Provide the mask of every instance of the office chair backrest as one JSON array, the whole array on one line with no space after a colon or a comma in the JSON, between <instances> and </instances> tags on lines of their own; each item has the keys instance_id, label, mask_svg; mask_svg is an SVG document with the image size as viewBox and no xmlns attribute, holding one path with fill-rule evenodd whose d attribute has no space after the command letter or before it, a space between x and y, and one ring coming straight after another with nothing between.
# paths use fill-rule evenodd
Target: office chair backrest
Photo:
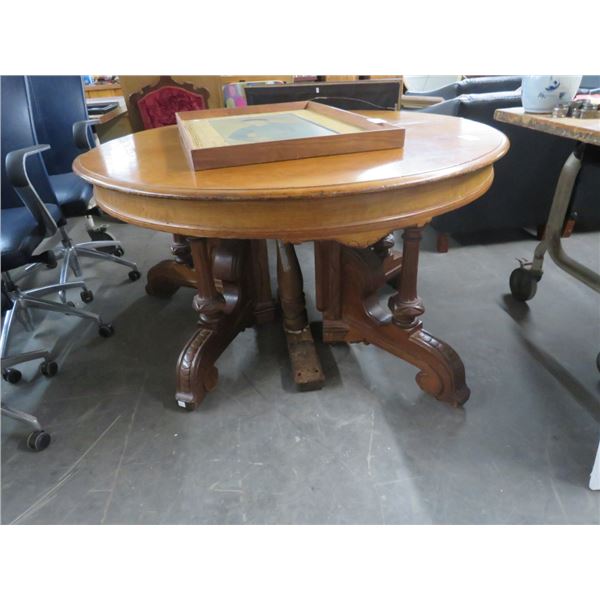
<instances>
[{"instance_id":1,"label":"office chair backrest","mask_svg":"<svg viewBox=\"0 0 600 600\"><path fill-rule=\"evenodd\" d=\"M261 86L248 86L244 89L248 106L253 105L312 100L345 110L398 110L401 94L401 80L387 79L389 80L375 80L336 82L317 82Z\"/></svg>"},{"instance_id":2,"label":"office chair backrest","mask_svg":"<svg viewBox=\"0 0 600 600\"><path fill-rule=\"evenodd\" d=\"M0 92L1 120L0 124L1 178L1 209L22 207L24 204L23 196L18 193L12 185L7 174L6 159L10 152L37 145L38 143L31 114L29 96L26 78L22 76L1 76L0 81ZM26 205L41 226L41 230L51 234L56 230L56 225L45 208L39 205L38 196L42 203L56 203L56 199L49 182L48 176L39 153L26 158L27 174L35 190L34 194L26 193L27 200Z\"/></svg>"},{"instance_id":3,"label":"office chair backrest","mask_svg":"<svg viewBox=\"0 0 600 600\"><path fill-rule=\"evenodd\" d=\"M1 192L2 208L20 207L24 205L7 178L5 165L6 156L9 152L38 144L31 115L26 79L22 76L1 76L0 80L1 96L1 124ZM28 172L35 184L44 202L56 202L48 180L47 173L40 156L33 156L28 159Z\"/></svg>"},{"instance_id":4,"label":"office chair backrest","mask_svg":"<svg viewBox=\"0 0 600 600\"><path fill-rule=\"evenodd\" d=\"M43 157L48 173L52 175L67 173L72 170L72 162L83 151L74 144L72 127L75 122L87 120L88 116L82 79L80 76L28 76L27 80L30 94L32 112L37 138L40 144L49 144L52 148L45 152Z\"/></svg>"}]
</instances>

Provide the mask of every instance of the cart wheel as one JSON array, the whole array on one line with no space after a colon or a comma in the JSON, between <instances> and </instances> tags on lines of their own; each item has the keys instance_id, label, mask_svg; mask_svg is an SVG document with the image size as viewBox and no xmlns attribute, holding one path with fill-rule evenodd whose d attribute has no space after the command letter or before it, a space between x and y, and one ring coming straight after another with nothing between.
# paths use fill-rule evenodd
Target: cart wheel
<instances>
[{"instance_id":1,"label":"cart wheel","mask_svg":"<svg viewBox=\"0 0 600 600\"><path fill-rule=\"evenodd\" d=\"M530 271L520 266L511 273L509 283L512 296L517 300L524 302L530 300L535 296L537 289L537 280L535 275Z\"/></svg>"},{"instance_id":2,"label":"cart wheel","mask_svg":"<svg viewBox=\"0 0 600 600\"><path fill-rule=\"evenodd\" d=\"M43 450L48 447L51 441L51 435L41 429L40 431L34 431L30 433L27 439L27 446L31 449L38 452Z\"/></svg>"},{"instance_id":3,"label":"cart wheel","mask_svg":"<svg viewBox=\"0 0 600 600\"><path fill-rule=\"evenodd\" d=\"M12 384L18 383L22 379L22 374L19 370L11 368L7 368L2 371L2 376L4 380Z\"/></svg>"},{"instance_id":4,"label":"cart wheel","mask_svg":"<svg viewBox=\"0 0 600 600\"><path fill-rule=\"evenodd\" d=\"M55 376L58 371L58 364L54 361L47 362L43 362L40 366L40 370L43 375L49 378Z\"/></svg>"}]
</instances>

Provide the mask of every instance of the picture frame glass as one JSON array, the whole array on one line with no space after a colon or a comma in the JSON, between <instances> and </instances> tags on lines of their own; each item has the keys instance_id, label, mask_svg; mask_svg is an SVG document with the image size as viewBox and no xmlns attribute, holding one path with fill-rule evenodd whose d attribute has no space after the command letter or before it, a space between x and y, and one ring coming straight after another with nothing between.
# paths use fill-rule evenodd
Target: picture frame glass
<instances>
[{"instance_id":1,"label":"picture frame glass","mask_svg":"<svg viewBox=\"0 0 600 600\"><path fill-rule=\"evenodd\" d=\"M299 115L293 112L281 112L277 113L270 113L212 118L208 119L208 124L222 137L225 144L239 144L276 141L333 135L339 132L333 129Z\"/></svg>"}]
</instances>

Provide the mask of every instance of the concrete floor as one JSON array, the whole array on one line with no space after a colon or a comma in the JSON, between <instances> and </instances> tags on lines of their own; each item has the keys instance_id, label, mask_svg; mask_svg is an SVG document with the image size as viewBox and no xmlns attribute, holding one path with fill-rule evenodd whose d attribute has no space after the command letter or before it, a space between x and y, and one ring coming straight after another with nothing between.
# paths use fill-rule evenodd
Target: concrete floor
<instances>
[{"instance_id":1,"label":"concrete floor","mask_svg":"<svg viewBox=\"0 0 600 600\"><path fill-rule=\"evenodd\" d=\"M472 396L463 409L452 409L423 394L413 381L417 370L373 346L319 346L327 381L321 392L297 393L293 388L283 333L277 324L246 330L219 359L220 382L199 410L190 414L174 406L174 361L195 325L191 290L180 290L171 301L145 296L144 279L131 284L121 266L86 262L86 275L96 297L90 307L113 321L117 333L110 339L99 338L93 325L58 315L41 316L33 339L19 327L12 349L48 347L58 352L59 374L49 381L38 375L35 366L23 366L24 380L15 387L2 382L3 400L36 413L53 438L51 446L39 455L25 449L26 426L2 419L2 523L313 523L600 523L600 494L586 488L600 435L599 375L594 364L600 345L599 297L548 263L536 297L528 306L515 303L507 296L509 275L519 257L531 257L535 240L523 232L475 236L452 242L448 255L435 254L431 231L424 240L419 287L426 306L425 327L454 346L463 359ZM110 228L123 239L127 253L144 271L168 254L169 236L115 223ZM600 234L577 233L566 242L568 250L594 268L600 269ZM318 317L314 309L312 245L298 246L312 318ZM41 282L58 277L55 270L36 276ZM80 226L73 237L85 239Z\"/></svg>"}]
</instances>

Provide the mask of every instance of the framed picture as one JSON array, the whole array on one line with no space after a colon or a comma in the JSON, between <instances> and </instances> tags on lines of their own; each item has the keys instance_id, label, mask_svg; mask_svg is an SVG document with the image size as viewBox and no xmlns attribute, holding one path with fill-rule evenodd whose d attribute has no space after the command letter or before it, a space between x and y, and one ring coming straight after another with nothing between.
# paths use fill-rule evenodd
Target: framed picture
<instances>
[{"instance_id":1,"label":"framed picture","mask_svg":"<svg viewBox=\"0 0 600 600\"><path fill-rule=\"evenodd\" d=\"M403 148L405 130L380 119L376 119L313 102L302 101L258 106L182 112L177 114L177 122L182 143L192 168L199 170L330 155Z\"/></svg>"}]
</instances>

